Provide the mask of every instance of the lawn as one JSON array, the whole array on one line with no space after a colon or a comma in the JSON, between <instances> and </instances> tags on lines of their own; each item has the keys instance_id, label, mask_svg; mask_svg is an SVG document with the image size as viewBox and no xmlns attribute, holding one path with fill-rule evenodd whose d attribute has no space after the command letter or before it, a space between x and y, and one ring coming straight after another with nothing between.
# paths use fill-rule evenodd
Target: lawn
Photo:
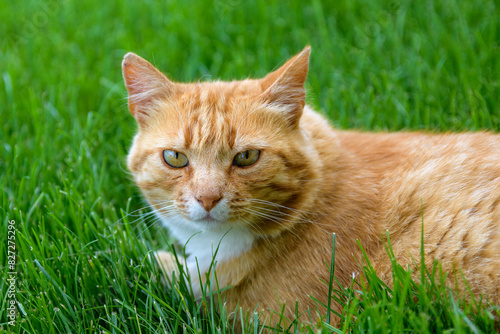
<instances>
[{"instance_id":1,"label":"lawn","mask_svg":"<svg viewBox=\"0 0 500 334\"><path fill-rule=\"evenodd\" d=\"M263 76L307 45L313 46L308 84L308 102L329 117L336 127L377 131L388 130L471 131L500 129L500 4L494 0L384 1L380 0L298 1L189 0L177 1L18 0L0 2L0 164L0 265L3 273L0 283L0 330L9 333L222 333L231 331L230 310L209 311L192 299L186 286L169 289L158 283L159 273L146 259L149 252L168 247L169 237L157 223L126 171L125 158L137 125L128 111L120 66L124 53L131 51L143 56L176 81L208 80L212 78L233 79ZM439 266L424 273L421 285L411 281L408 272L394 263L395 290L383 285L368 266L364 271L370 286L336 287L332 295L346 305L339 332L366 332L467 333L494 332L500 309L484 303L466 302L440 286ZM321 325L295 321L288 331L327 332L334 330L325 320ZM17 312L17 318L9 325L9 307ZM254 333L261 330L254 321L246 331ZM17 257L8 252L15 245Z\"/></svg>"}]
</instances>

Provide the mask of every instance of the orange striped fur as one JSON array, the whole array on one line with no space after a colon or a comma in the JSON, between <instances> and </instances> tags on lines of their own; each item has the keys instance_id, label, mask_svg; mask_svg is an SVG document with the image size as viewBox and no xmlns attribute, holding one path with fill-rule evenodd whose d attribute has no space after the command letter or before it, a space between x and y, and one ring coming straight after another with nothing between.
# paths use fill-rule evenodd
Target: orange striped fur
<instances>
[{"instance_id":1,"label":"orange striped fur","mask_svg":"<svg viewBox=\"0 0 500 334\"><path fill-rule=\"evenodd\" d=\"M326 304L328 287L321 280L328 281L332 232L337 234L335 275L345 285L358 273L362 256L355 240L360 240L382 278L390 284L391 264L384 249L385 231L389 231L395 255L402 265L420 265L420 240L422 216L424 220L426 266L437 258L449 274L461 271L475 292L487 295L494 304L500 302L500 135L486 133L437 134L415 133L364 133L334 130L323 117L304 104L304 84L307 75L310 49L306 49L263 79L226 82L219 81L187 84L173 82L139 56L129 53L123 60L123 73L129 96L129 109L140 125L128 157L128 165L139 188L172 234L182 245L194 234L187 247L189 254L184 263L191 272L196 258L202 270L207 270L216 246L221 242L216 261L220 287L233 286L223 294L230 309L238 303L245 310L279 310L286 302L285 315L292 319L296 300L301 312L308 308L317 309L311 295ZM182 153L190 161L186 167L173 168L163 160L164 149ZM250 150L260 150L259 158L251 167L234 166L235 155ZM167 270L174 270L171 255L160 251L157 256Z\"/></svg>"}]
</instances>

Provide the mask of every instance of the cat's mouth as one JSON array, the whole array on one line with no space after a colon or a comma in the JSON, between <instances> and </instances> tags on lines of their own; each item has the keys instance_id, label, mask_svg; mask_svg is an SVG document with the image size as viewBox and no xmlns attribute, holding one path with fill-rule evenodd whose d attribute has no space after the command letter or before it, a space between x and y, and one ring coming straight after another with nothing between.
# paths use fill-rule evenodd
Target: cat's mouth
<instances>
[{"instance_id":1,"label":"cat's mouth","mask_svg":"<svg viewBox=\"0 0 500 334\"><path fill-rule=\"evenodd\" d=\"M205 215L195 220L196 222L201 223L221 223L221 220L218 219L212 216L210 212L207 212Z\"/></svg>"}]
</instances>

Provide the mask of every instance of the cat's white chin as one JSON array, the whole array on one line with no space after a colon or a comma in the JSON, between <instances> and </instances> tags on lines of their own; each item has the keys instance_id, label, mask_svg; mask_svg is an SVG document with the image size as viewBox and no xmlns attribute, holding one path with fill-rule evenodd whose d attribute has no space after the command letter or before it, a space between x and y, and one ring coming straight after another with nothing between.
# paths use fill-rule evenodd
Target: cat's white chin
<instances>
[{"instance_id":1,"label":"cat's white chin","mask_svg":"<svg viewBox=\"0 0 500 334\"><path fill-rule=\"evenodd\" d=\"M222 224L226 224L226 222L225 221L221 221L217 219L210 216L206 216L206 217L199 219L195 221L198 224L203 224L207 225L208 229L210 229L212 224L213 225ZM217 229L217 226L216 227Z\"/></svg>"},{"instance_id":2,"label":"cat's white chin","mask_svg":"<svg viewBox=\"0 0 500 334\"><path fill-rule=\"evenodd\" d=\"M207 212L206 214L200 217L200 216L194 219L190 219L197 224L224 224L226 223L226 219L222 220L219 218L213 217L215 216Z\"/></svg>"},{"instance_id":3,"label":"cat's white chin","mask_svg":"<svg viewBox=\"0 0 500 334\"><path fill-rule=\"evenodd\" d=\"M160 216L163 223L168 229L173 237L178 240L181 245L185 246L186 252L188 256L187 260L188 268L197 270L198 265L201 271L207 270L214 259L220 263L239 256L250 249L255 239L256 238L247 224L230 223L213 218L204 218L195 221L191 219L186 218L180 214L170 214L167 216Z\"/></svg>"}]
</instances>

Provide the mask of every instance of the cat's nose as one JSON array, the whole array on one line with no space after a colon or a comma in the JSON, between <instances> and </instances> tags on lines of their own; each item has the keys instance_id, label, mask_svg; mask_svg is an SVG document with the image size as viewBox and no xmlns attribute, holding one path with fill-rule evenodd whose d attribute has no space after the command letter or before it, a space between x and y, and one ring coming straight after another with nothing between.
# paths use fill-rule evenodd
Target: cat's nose
<instances>
[{"instance_id":1,"label":"cat's nose","mask_svg":"<svg viewBox=\"0 0 500 334\"><path fill-rule=\"evenodd\" d=\"M201 195L196 197L196 199L205 209L208 212L214 207L216 206L218 202L222 199L222 196L218 195Z\"/></svg>"}]
</instances>

